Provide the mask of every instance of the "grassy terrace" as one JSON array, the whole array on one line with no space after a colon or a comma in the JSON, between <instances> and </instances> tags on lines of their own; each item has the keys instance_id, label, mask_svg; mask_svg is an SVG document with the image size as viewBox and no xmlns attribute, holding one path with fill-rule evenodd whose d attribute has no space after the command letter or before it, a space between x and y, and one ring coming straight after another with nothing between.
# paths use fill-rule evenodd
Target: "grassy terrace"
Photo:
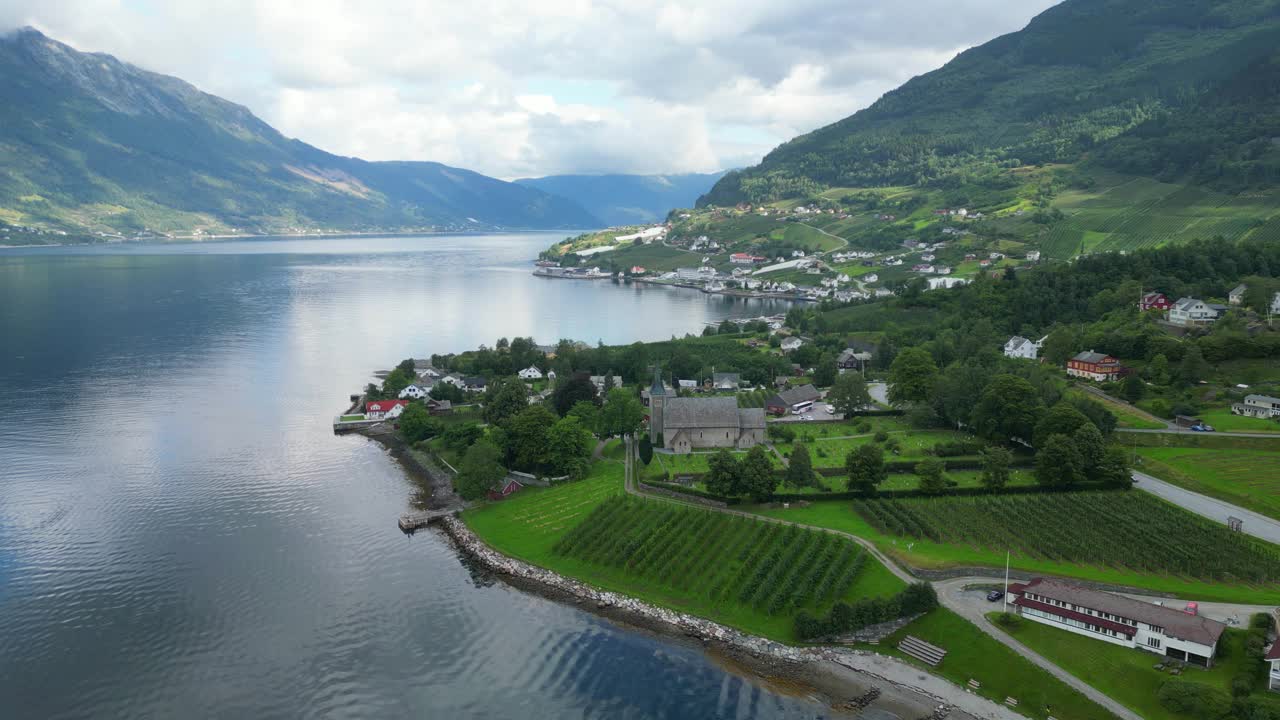
<instances>
[{"instance_id":1,"label":"grassy terrace","mask_svg":"<svg viewBox=\"0 0 1280 720\"><path fill-rule=\"evenodd\" d=\"M1050 716L1078 720L1100 720L1114 717L1110 712L1088 699L951 611L940 607L888 637L877 646L867 648L892 656L944 677L964 688L970 679L977 679L982 687L975 693L1001 704L1007 696L1019 699L1018 711L1041 720ZM944 648L949 652L939 667L929 668L896 649L896 643L907 635L911 635Z\"/></svg>"},{"instance_id":2,"label":"grassy terrace","mask_svg":"<svg viewBox=\"0 0 1280 720\"><path fill-rule=\"evenodd\" d=\"M1229 449L1176 448L1140 448L1136 451L1142 459L1140 470L1183 487L1237 505L1280 520L1280 451Z\"/></svg>"},{"instance_id":3,"label":"grassy terrace","mask_svg":"<svg viewBox=\"0 0 1280 720\"><path fill-rule=\"evenodd\" d=\"M923 568L936 568L981 566L1003 568L1008 543L990 544L970 541L936 541L921 537L907 537L880 530L856 511L851 502L829 502L786 508L759 506L750 509L760 514L815 526L836 529L867 539L888 555L907 565ZM1180 597L1229 602L1262 603L1280 603L1280 584L1274 582L1262 585L1221 583L1168 573L1136 570L1121 564L1125 557L1117 556L1112 563L1099 563L1012 548L1011 565L1018 570L1091 580L1174 594ZM1075 522L1063 522L1060 517L1051 527L1063 529L1062 535L1070 531L1091 545L1101 536L1092 532L1093 524L1085 518ZM996 528L1017 527L1017 520L1009 516L991 516L988 521ZM1180 522L1195 523L1194 517L1178 510ZM1178 543L1168 543L1167 538L1153 537L1152 542L1177 547ZM1262 545L1273 554L1277 551L1274 546ZM1144 496L1135 495L1122 498L1126 501Z\"/></svg>"},{"instance_id":4,"label":"grassy terrace","mask_svg":"<svg viewBox=\"0 0 1280 720\"><path fill-rule=\"evenodd\" d=\"M1082 397L1102 403L1116 416L1118 427L1140 429L1159 429L1167 427L1165 423L1155 420L1151 416L1124 403L1073 388L1067 391L1068 395L1075 397Z\"/></svg>"},{"instance_id":5,"label":"grassy terrace","mask_svg":"<svg viewBox=\"0 0 1280 720\"><path fill-rule=\"evenodd\" d=\"M654 500L618 499L623 493L623 464L608 458L595 464L592 474L584 481L548 488L529 488L506 500L466 511L462 518L479 537L500 552L613 591L700 616L752 633L782 641L794 641L793 615L796 608L824 609L836 601L895 594L904 586L889 571L847 540L831 548L819 545L828 537L807 531L787 532L780 526L743 520ZM815 597L755 595L757 586L808 591L821 585L827 566L813 561L829 549L839 559L846 550L863 559L859 570L842 583L840 575L827 580L831 593ZM584 538L589 529L604 533L602 537ZM762 571L763 564L775 555L772 568ZM771 571L795 573L772 579ZM594 513L600 513L589 524L583 521ZM624 537L627 543L610 542Z\"/></svg>"},{"instance_id":6,"label":"grassy terrace","mask_svg":"<svg viewBox=\"0 0 1280 720\"><path fill-rule=\"evenodd\" d=\"M1157 691L1170 675L1153 668L1160 661L1159 656L1140 650L1116 646L1034 622L1018 619L1013 626L996 625L1038 653L1132 710L1147 720L1201 720L1188 715L1172 713L1157 701ZM1243 648L1244 630L1228 629L1220 642L1219 656L1213 669L1190 668L1182 675L1185 679L1210 685L1227 694L1231 677L1239 670L1245 658ZM990 615L994 621L998 613Z\"/></svg>"}]
</instances>

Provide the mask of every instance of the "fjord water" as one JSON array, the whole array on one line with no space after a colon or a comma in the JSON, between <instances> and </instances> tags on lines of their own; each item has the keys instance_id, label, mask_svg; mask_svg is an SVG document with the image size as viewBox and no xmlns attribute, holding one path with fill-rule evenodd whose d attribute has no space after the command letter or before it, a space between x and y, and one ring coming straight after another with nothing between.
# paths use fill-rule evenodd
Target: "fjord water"
<instances>
[{"instance_id":1,"label":"fjord water","mask_svg":"<svg viewBox=\"0 0 1280 720\"><path fill-rule=\"evenodd\" d=\"M784 309L685 291L533 278L528 261L554 236L513 235L249 241L172 245L0 250L0 716L7 718L292 717L569 718L762 718L822 716L823 707L801 698L776 695L722 669L695 649L620 628L589 614L474 576L438 536L429 532L407 538L394 526L414 487L387 452L361 437L334 437L330 419L373 372L406 357L465 349L514 335L620 343L700 331L704 321Z\"/></svg>"}]
</instances>

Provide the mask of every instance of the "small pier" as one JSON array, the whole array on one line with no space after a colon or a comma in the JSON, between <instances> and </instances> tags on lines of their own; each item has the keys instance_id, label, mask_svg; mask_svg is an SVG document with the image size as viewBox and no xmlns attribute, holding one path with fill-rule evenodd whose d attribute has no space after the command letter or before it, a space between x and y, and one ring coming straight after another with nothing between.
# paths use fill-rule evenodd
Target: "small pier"
<instances>
[{"instance_id":1,"label":"small pier","mask_svg":"<svg viewBox=\"0 0 1280 720\"><path fill-rule=\"evenodd\" d=\"M455 513L455 509L416 511L404 514L399 518L398 525L403 532L410 533L429 525L444 517L449 516Z\"/></svg>"}]
</instances>

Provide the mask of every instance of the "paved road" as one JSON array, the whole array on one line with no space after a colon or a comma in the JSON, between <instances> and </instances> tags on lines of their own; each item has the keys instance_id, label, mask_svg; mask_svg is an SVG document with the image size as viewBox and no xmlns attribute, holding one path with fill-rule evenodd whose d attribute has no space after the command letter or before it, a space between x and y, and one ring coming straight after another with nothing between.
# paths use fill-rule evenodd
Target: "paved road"
<instances>
[{"instance_id":1,"label":"paved road","mask_svg":"<svg viewBox=\"0 0 1280 720\"><path fill-rule=\"evenodd\" d=\"M1221 523L1226 524L1228 516L1243 519L1243 532L1273 543L1280 544L1280 522L1252 511L1203 495L1182 488L1139 471L1133 471L1133 477L1137 488L1154 494L1191 512Z\"/></svg>"},{"instance_id":2,"label":"paved road","mask_svg":"<svg viewBox=\"0 0 1280 720\"><path fill-rule=\"evenodd\" d=\"M887 394L888 387L886 382L872 382L867 384L867 389L873 400L886 406L889 404Z\"/></svg>"},{"instance_id":3,"label":"paved road","mask_svg":"<svg viewBox=\"0 0 1280 720\"><path fill-rule=\"evenodd\" d=\"M1217 431L1209 433L1203 433L1177 427L1170 427L1162 429L1116 428L1116 432L1147 434L1163 434L1216 436L1258 438L1270 438L1280 440L1280 433L1232 432Z\"/></svg>"}]
</instances>

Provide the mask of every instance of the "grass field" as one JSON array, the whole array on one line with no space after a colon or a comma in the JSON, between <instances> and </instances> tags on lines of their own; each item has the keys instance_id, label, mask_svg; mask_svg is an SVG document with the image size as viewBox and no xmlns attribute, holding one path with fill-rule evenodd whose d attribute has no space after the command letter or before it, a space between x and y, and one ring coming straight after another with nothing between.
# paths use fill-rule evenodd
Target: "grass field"
<instances>
[{"instance_id":1,"label":"grass field","mask_svg":"<svg viewBox=\"0 0 1280 720\"><path fill-rule=\"evenodd\" d=\"M1220 432L1230 432L1273 433L1280 436L1280 422L1273 420L1247 417L1233 414L1229 409L1218 409L1201 412L1197 416Z\"/></svg>"},{"instance_id":2,"label":"grass field","mask_svg":"<svg viewBox=\"0 0 1280 720\"><path fill-rule=\"evenodd\" d=\"M944 677L961 687L965 687L970 679L978 680L981 686L977 694L1002 704L1006 696L1019 699L1018 711L1039 720L1051 717L1081 720L1099 720L1115 718L1112 714L985 633L963 618L944 608L938 608L883 640L874 650L900 658L911 664ZM939 667L931 669L896 649L897 642L907 635L911 635L944 648L949 652Z\"/></svg>"},{"instance_id":3,"label":"grass field","mask_svg":"<svg viewBox=\"0 0 1280 720\"><path fill-rule=\"evenodd\" d=\"M888 437L896 439L899 445L899 454L886 453L885 457L887 461L898 460L922 459L928 456L927 451L939 443L953 441L972 440L973 436L961 432L946 430L930 430L926 431L892 431ZM817 439L809 446L814 467L823 468L843 467L848 453L860 446L874 442L872 435L845 439ZM786 446L778 446L782 451Z\"/></svg>"},{"instance_id":4,"label":"grass field","mask_svg":"<svg viewBox=\"0 0 1280 720\"><path fill-rule=\"evenodd\" d=\"M1245 450L1178 448L1141 448L1136 451L1144 459L1139 468L1143 471L1177 485L1254 511L1280 520L1280 452Z\"/></svg>"},{"instance_id":5,"label":"grass field","mask_svg":"<svg viewBox=\"0 0 1280 720\"><path fill-rule=\"evenodd\" d=\"M853 508L881 533L907 539L999 550L1008 549L1038 560L1113 567L1117 569L1182 576L1206 581L1280 586L1280 549L1228 530L1223 525L1194 516L1147 493L1116 491L994 496L855 500Z\"/></svg>"},{"instance_id":6,"label":"grass field","mask_svg":"<svg viewBox=\"0 0 1280 720\"><path fill-rule=\"evenodd\" d=\"M501 502L486 504L463 513L464 522L482 539L497 551L609 590L623 593L655 604L694 614L755 634L782 641L794 641L793 621L790 614L769 614L767 604L759 611L752 602L739 600L744 585L733 586L725 582L730 568L743 569L749 562L768 558L772 550L785 551L823 539L819 533L803 532L785 542L775 535L783 527L743 520L729 528L732 534L717 535L713 526L703 524L703 534L669 533L653 536L649 540L700 538L700 544L664 548L661 555L669 564L654 569L609 565L591 553L556 549L557 544L577 528L590 528L582 523L591 513L623 494L623 464L606 459L596 463L590 476L582 481L546 488L528 488ZM838 599L893 595L905 585L866 553L864 562L853 581L838 593ZM625 537L637 540L639 531L663 528L661 518L687 509L658 500L631 500L637 507L658 509L644 514L645 524L639 522L640 513L626 513L637 521ZM769 536L769 552L751 553L747 559L726 554L764 541ZM707 523L732 518L691 509ZM805 584L785 578L770 584L809 590ZM717 548L719 560L713 563L707 561L709 548ZM615 525L606 538L623 537ZM722 585L737 591L712 595ZM792 562L788 569L800 569L804 564ZM720 538L708 545L709 537ZM585 549L598 546L584 543Z\"/></svg>"},{"instance_id":7,"label":"grass field","mask_svg":"<svg viewBox=\"0 0 1280 720\"><path fill-rule=\"evenodd\" d=\"M1125 404L1095 394L1072 388L1067 391L1068 396L1088 399L1101 403L1117 417L1117 427L1141 429L1159 429L1167 427L1167 425L1142 411Z\"/></svg>"},{"instance_id":8,"label":"grass field","mask_svg":"<svg viewBox=\"0 0 1280 720\"><path fill-rule=\"evenodd\" d=\"M1012 627L997 623L998 627L1046 658L1132 710L1147 720L1202 720L1188 715L1172 713L1161 705L1156 697L1159 687L1172 676L1154 668L1160 657L1141 650L1121 647L1071 633L1067 631L1019 618ZM1243 647L1244 631L1228 629L1220 641L1219 656L1213 669L1190 668L1182 677L1188 680L1208 684L1227 693L1231 678L1240 668L1245 657Z\"/></svg>"},{"instance_id":9,"label":"grass field","mask_svg":"<svg viewBox=\"0 0 1280 720\"><path fill-rule=\"evenodd\" d=\"M353 414L351 415L344 415L340 416L340 420L344 422L358 421L365 420L366 416L359 414Z\"/></svg>"},{"instance_id":10,"label":"grass field","mask_svg":"<svg viewBox=\"0 0 1280 720\"><path fill-rule=\"evenodd\" d=\"M840 530L871 541L883 552L907 565L927 569L939 569L957 567L986 567L1003 570L1005 562L1005 548L990 549L969 544L949 544L923 540L910 540L880 532L854 511L851 502L825 502L787 508L760 506L749 508L752 512L814 526ZM1028 572L1071 577L1168 593L1183 598L1210 601L1280 604L1280 586L1261 587L1215 583L1157 573L1146 573L1109 566L1047 560L1014 550L1011 555L1011 567ZM1059 521L1052 527L1063 527Z\"/></svg>"}]
</instances>

